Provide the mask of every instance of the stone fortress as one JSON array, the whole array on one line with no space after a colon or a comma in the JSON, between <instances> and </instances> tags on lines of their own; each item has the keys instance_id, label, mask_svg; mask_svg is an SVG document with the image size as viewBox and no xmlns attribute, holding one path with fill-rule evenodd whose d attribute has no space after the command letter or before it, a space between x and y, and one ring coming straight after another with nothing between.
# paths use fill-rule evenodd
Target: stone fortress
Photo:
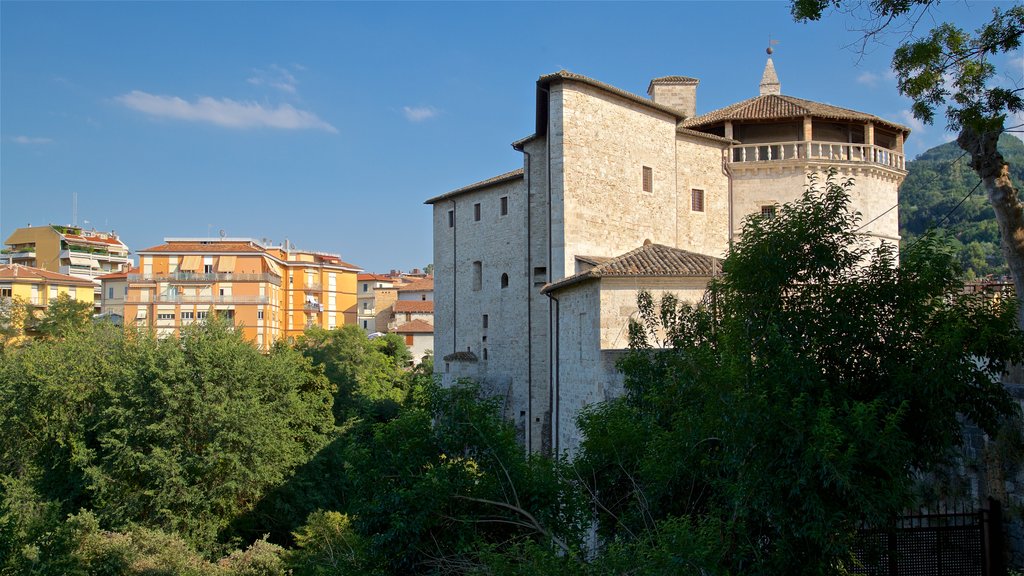
<instances>
[{"instance_id":1,"label":"stone fortress","mask_svg":"<svg viewBox=\"0 0 1024 576\"><path fill-rule=\"evenodd\" d=\"M636 291L647 288L655 297L669 291L690 302L699 299L748 214L774 215L775 206L799 198L811 174L834 166L841 176L857 178L851 202L866 224L860 232L875 241L898 242L897 190L905 175L903 145L910 129L872 115L784 95L769 52L758 96L697 116L696 110L697 79L675 75L651 80L648 99L565 70L538 78L536 92L535 133L511 144L522 155L524 167L426 200L433 208L435 283L435 370L447 385L462 377L480 382L486 394L503 397L505 415L516 424L529 451L572 454L581 440L574 421L581 408L622 393L622 380L614 365L628 344L628 321L636 312Z\"/></svg>"}]
</instances>

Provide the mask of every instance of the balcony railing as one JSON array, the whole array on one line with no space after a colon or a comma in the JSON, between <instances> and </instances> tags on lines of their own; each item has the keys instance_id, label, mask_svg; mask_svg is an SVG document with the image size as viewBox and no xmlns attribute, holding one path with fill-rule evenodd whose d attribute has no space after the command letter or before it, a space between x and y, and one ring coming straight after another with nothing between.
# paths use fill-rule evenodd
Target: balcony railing
<instances>
[{"instance_id":1,"label":"balcony railing","mask_svg":"<svg viewBox=\"0 0 1024 576\"><path fill-rule=\"evenodd\" d=\"M207 273L177 272L166 274L128 274L128 282L158 282L181 283L203 283L226 282L267 282L277 286L281 285L281 277L266 273L251 274L229 273Z\"/></svg>"},{"instance_id":2,"label":"balcony railing","mask_svg":"<svg viewBox=\"0 0 1024 576\"><path fill-rule=\"evenodd\" d=\"M311 302L306 302L303 307L305 311L319 312L323 312L323 305L319 303Z\"/></svg>"},{"instance_id":3,"label":"balcony railing","mask_svg":"<svg viewBox=\"0 0 1024 576\"><path fill-rule=\"evenodd\" d=\"M879 146L863 144L837 143L812 141L808 142L799 142L785 142L736 145L732 146L731 158L733 163L767 162L789 160L821 160L839 162L869 162L905 171L905 156L901 153Z\"/></svg>"},{"instance_id":4,"label":"balcony railing","mask_svg":"<svg viewBox=\"0 0 1024 576\"><path fill-rule=\"evenodd\" d=\"M138 295L129 295L125 300L125 304L148 304L152 303L163 304L265 304L269 303L269 298L265 296L205 295L162 295L156 295L152 300L144 300L139 298Z\"/></svg>"}]
</instances>

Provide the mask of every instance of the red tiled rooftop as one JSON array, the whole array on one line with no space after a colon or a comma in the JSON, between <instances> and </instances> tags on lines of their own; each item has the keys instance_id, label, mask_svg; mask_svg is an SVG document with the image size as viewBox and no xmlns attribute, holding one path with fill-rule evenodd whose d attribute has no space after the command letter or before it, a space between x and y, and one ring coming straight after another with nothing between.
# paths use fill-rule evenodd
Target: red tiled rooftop
<instances>
[{"instance_id":1,"label":"red tiled rooftop","mask_svg":"<svg viewBox=\"0 0 1024 576\"><path fill-rule=\"evenodd\" d=\"M401 292L420 291L433 291L434 287L433 277L430 276L426 278L412 282L399 288L397 290Z\"/></svg>"},{"instance_id":2,"label":"red tiled rooftop","mask_svg":"<svg viewBox=\"0 0 1024 576\"><path fill-rule=\"evenodd\" d=\"M209 243L199 242L168 242L160 245L137 251L139 253L161 252L166 253L191 252L204 253L219 253L242 252L260 253L264 251L247 242L213 242Z\"/></svg>"},{"instance_id":3,"label":"red tiled rooftop","mask_svg":"<svg viewBox=\"0 0 1024 576\"><path fill-rule=\"evenodd\" d=\"M372 280L389 282L393 282L395 278L385 275L381 274L369 273L364 273L357 276L357 281L367 281Z\"/></svg>"},{"instance_id":4,"label":"red tiled rooftop","mask_svg":"<svg viewBox=\"0 0 1024 576\"><path fill-rule=\"evenodd\" d=\"M395 329L395 332L400 334L421 333L434 333L434 327L425 321L417 319L403 324Z\"/></svg>"},{"instance_id":5,"label":"red tiled rooftop","mask_svg":"<svg viewBox=\"0 0 1024 576\"><path fill-rule=\"evenodd\" d=\"M434 313L434 305L433 301L403 300L399 300L394 303L394 312L399 313Z\"/></svg>"},{"instance_id":6,"label":"red tiled rooftop","mask_svg":"<svg viewBox=\"0 0 1024 576\"><path fill-rule=\"evenodd\" d=\"M48 282L57 282L63 284L81 286L94 286L92 281L31 267L15 264L9 265L0 265L0 280L4 280L11 281L15 280L26 281L31 283Z\"/></svg>"},{"instance_id":7,"label":"red tiled rooftop","mask_svg":"<svg viewBox=\"0 0 1024 576\"><path fill-rule=\"evenodd\" d=\"M129 274L136 274L140 273L140 268L131 268L131 269L119 272L116 272L96 277L97 279L104 280L127 279Z\"/></svg>"}]
</instances>

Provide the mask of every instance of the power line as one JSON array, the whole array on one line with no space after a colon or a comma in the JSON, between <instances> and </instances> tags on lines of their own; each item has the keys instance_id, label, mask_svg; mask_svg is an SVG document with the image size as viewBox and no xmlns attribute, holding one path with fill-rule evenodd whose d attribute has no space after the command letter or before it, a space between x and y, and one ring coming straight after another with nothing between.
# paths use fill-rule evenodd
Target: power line
<instances>
[{"instance_id":1,"label":"power line","mask_svg":"<svg viewBox=\"0 0 1024 576\"><path fill-rule=\"evenodd\" d=\"M967 199L972 196L975 191L979 188L983 181L979 178L979 179L975 186L937 223L929 227L926 232L942 225L956 210L960 208ZM904 250L901 250L901 254L906 254L925 236L923 235L916 239L913 243L909 244Z\"/></svg>"}]
</instances>

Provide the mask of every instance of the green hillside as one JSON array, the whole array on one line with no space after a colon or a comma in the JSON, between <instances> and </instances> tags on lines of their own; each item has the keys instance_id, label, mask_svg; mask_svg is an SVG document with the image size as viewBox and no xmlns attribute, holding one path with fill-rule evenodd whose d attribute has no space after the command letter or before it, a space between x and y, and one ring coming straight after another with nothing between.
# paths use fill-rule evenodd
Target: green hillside
<instances>
[{"instance_id":1,"label":"green hillside","mask_svg":"<svg viewBox=\"0 0 1024 576\"><path fill-rule=\"evenodd\" d=\"M954 141L930 149L908 163L908 175L900 190L900 230L904 245L910 243L930 227L938 225L949 212L977 185L979 178L968 165L968 159ZM997 225L984 188L979 185L972 195L940 226L950 233L950 241L958 253L968 278L1007 274L1005 260L1000 249ZM1005 133L1000 139L999 147L1011 169L1011 176L1018 187L1024 182L1024 142Z\"/></svg>"}]
</instances>

